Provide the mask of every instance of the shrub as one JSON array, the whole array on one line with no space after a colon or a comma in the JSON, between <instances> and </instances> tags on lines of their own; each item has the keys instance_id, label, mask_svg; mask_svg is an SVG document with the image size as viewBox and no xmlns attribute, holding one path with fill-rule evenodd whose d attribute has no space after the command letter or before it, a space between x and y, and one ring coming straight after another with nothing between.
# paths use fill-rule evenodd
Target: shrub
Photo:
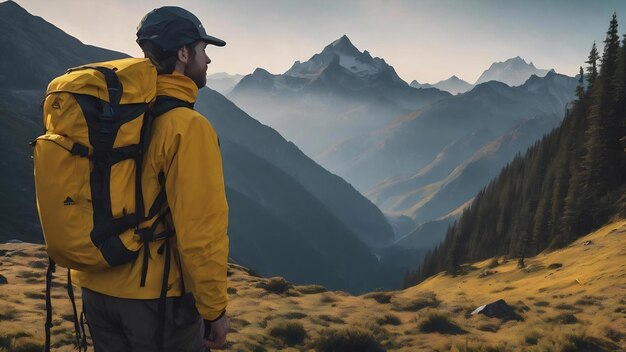
<instances>
[{"instance_id":1,"label":"shrub","mask_svg":"<svg viewBox=\"0 0 626 352\"><path fill-rule=\"evenodd\" d=\"M557 304L559 305L554 306L555 309L564 310L579 310L578 308L570 304L563 303Z\"/></svg>"},{"instance_id":2,"label":"shrub","mask_svg":"<svg viewBox=\"0 0 626 352\"><path fill-rule=\"evenodd\" d=\"M595 338L587 336L583 334L572 334L570 335L566 335L567 340L561 351L566 352L591 351L602 351L606 350L601 347L602 343Z\"/></svg>"},{"instance_id":3,"label":"shrub","mask_svg":"<svg viewBox=\"0 0 626 352\"><path fill-rule=\"evenodd\" d=\"M345 322L342 318L338 317L334 317L329 315L320 315L319 318L320 319L324 321L334 323L341 324L345 324Z\"/></svg>"},{"instance_id":4,"label":"shrub","mask_svg":"<svg viewBox=\"0 0 626 352\"><path fill-rule=\"evenodd\" d=\"M326 292L328 291L324 286L318 285L308 285L304 286L299 286L297 287L297 291L303 294L314 294Z\"/></svg>"},{"instance_id":5,"label":"shrub","mask_svg":"<svg viewBox=\"0 0 626 352\"><path fill-rule=\"evenodd\" d=\"M381 347L370 332L356 328L346 328L348 329L339 330L327 329L321 331L318 341L316 343L317 351L322 352L377 352L381 350Z\"/></svg>"},{"instance_id":6,"label":"shrub","mask_svg":"<svg viewBox=\"0 0 626 352\"><path fill-rule=\"evenodd\" d=\"M265 289L268 292L278 294L284 294L289 290L293 288L293 284L292 284L281 277L273 277L266 281L258 283L257 287Z\"/></svg>"},{"instance_id":7,"label":"shrub","mask_svg":"<svg viewBox=\"0 0 626 352\"><path fill-rule=\"evenodd\" d=\"M575 302L576 305L597 305L595 304L601 305L600 300L599 298L591 296L585 296Z\"/></svg>"},{"instance_id":8,"label":"shrub","mask_svg":"<svg viewBox=\"0 0 626 352\"><path fill-rule=\"evenodd\" d=\"M244 319L234 318L229 318L229 325L231 325L241 327L245 327L251 325L249 324L251 323Z\"/></svg>"},{"instance_id":9,"label":"shrub","mask_svg":"<svg viewBox=\"0 0 626 352\"><path fill-rule=\"evenodd\" d=\"M470 343L467 339L465 343L456 343L456 351L469 352L501 352L510 351L504 346L495 346L485 345L479 342L474 342Z\"/></svg>"},{"instance_id":10,"label":"shrub","mask_svg":"<svg viewBox=\"0 0 626 352\"><path fill-rule=\"evenodd\" d=\"M329 295L324 295L320 298L320 302L323 303L332 303L338 301L335 298Z\"/></svg>"},{"instance_id":11,"label":"shrub","mask_svg":"<svg viewBox=\"0 0 626 352\"><path fill-rule=\"evenodd\" d=\"M7 320L13 320L16 318L17 314L16 310L10 308L6 308L0 311L0 321Z\"/></svg>"},{"instance_id":12,"label":"shrub","mask_svg":"<svg viewBox=\"0 0 626 352\"><path fill-rule=\"evenodd\" d=\"M534 331L534 330L529 333L525 335L524 339L524 343L528 345L537 345L539 341L539 340L542 336L542 334L537 331Z\"/></svg>"},{"instance_id":13,"label":"shrub","mask_svg":"<svg viewBox=\"0 0 626 352\"><path fill-rule=\"evenodd\" d=\"M27 270L21 270L17 272L17 277L28 279L29 278L40 278L46 275L40 272L35 272Z\"/></svg>"},{"instance_id":14,"label":"shrub","mask_svg":"<svg viewBox=\"0 0 626 352\"><path fill-rule=\"evenodd\" d=\"M560 333L555 336L550 336L546 342L539 345L539 347L546 347L550 346L552 350L563 352L593 351L599 351L614 350L603 348L602 342L595 338L587 336L584 332L579 331L575 331L571 333Z\"/></svg>"},{"instance_id":15,"label":"shrub","mask_svg":"<svg viewBox=\"0 0 626 352\"><path fill-rule=\"evenodd\" d=\"M292 319L299 319L307 317L307 314L306 314L299 312L290 312L283 315L282 316L283 318L291 320Z\"/></svg>"},{"instance_id":16,"label":"shrub","mask_svg":"<svg viewBox=\"0 0 626 352\"><path fill-rule=\"evenodd\" d=\"M363 296L364 298L373 299L377 302L381 304L387 304L391 302L392 295L386 292L373 292L367 294Z\"/></svg>"},{"instance_id":17,"label":"shrub","mask_svg":"<svg viewBox=\"0 0 626 352\"><path fill-rule=\"evenodd\" d=\"M452 321L450 320L449 316L437 312L433 312L428 315L419 325L419 329L421 332L430 333L434 332L442 334L452 334L452 335L465 333L466 332L462 329Z\"/></svg>"},{"instance_id":18,"label":"shrub","mask_svg":"<svg viewBox=\"0 0 626 352\"><path fill-rule=\"evenodd\" d=\"M441 302L437 300L435 294L430 295L422 296L407 302L396 302L393 309L397 311L408 311L415 312L428 307L430 308L434 308L438 307Z\"/></svg>"},{"instance_id":19,"label":"shrub","mask_svg":"<svg viewBox=\"0 0 626 352\"><path fill-rule=\"evenodd\" d=\"M392 325L396 326L401 324L402 323L400 319L396 316L392 314L388 314L381 318L377 318L376 321L379 325Z\"/></svg>"},{"instance_id":20,"label":"shrub","mask_svg":"<svg viewBox=\"0 0 626 352\"><path fill-rule=\"evenodd\" d=\"M617 330L612 327L608 326L605 329L605 336L615 342L619 342L621 340L626 336L624 333Z\"/></svg>"},{"instance_id":21,"label":"shrub","mask_svg":"<svg viewBox=\"0 0 626 352\"><path fill-rule=\"evenodd\" d=\"M293 346L299 344L303 342L307 335L306 331L301 323L292 321L288 322L284 321L277 321L270 329L270 335L274 337L280 338L285 344L289 346Z\"/></svg>"},{"instance_id":22,"label":"shrub","mask_svg":"<svg viewBox=\"0 0 626 352\"><path fill-rule=\"evenodd\" d=\"M26 292L25 291L24 296L28 298L41 300L45 299L45 294L41 293L33 292Z\"/></svg>"},{"instance_id":23,"label":"shrub","mask_svg":"<svg viewBox=\"0 0 626 352\"><path fill-rule=\"evenodd\" d=\"M562 264L560 263L553 263L549 265L548 268L549 269L554 270L552 269L557 269L562 267Z\"/></svg>"},{"instance_id":24,"label":"shrub","mask_svg":"<svg viewBox=\"0 0 626 352\"><path fill-rule=\"evenodd\" d=\"M477 327L478 330L489 332L496 332L499 330L499 326L489 323L484 323L486 324L482 324Z\"/></svg>"},{"instance_id":25,"label":"shrub","mask_svg":"<svg viewBox=\"0 0 626 352\"><path fill-rule=\"evenodd\" d=\"M33 341L26 341L22 339L18 340L16 340L12 345L10 351L17 352L39 352L43 350L44 348L43 344Z\"/></svg>"},{"instance_id":26,"label":"shrub","mask_svg":"<svg viewBox=\"0 0 626 352\"><path fill-rule=\"evenodd\" d=\"M547 320L549 321L554 322L561 324L575 324L579 322L579 321L574 314L568 313L564 313Z\"/></svg>"},{"instance_id":27,"label":"shrub","mask_svg":"<svg viewBox=\"0 0 626 352\"><path fill-rule=\"evenodd\" d=\"M61 318L66 321L73 322L74 322L74 317L73 313L69 313L65 314L61 314Z\"/></svg>"},{"instance_id":28,"label":"shrub","mask_svg":"<svg viewBox=\"0 0 626 352\"><path fill-rule=\"evenodd\" d=\"M37 269L47 268L48 264L46 262L42 261L33 261L29 263L28 266L32 268Z\"/></svg>"},{"instance_id":29,"label":"shrub","mask_svg":"<svg viewBox=\"0 0 626 352\"><path fill-rule=\"evenodd\" d=\"M0 351L4 351L5 348L7 351L22 352L38 352L42 351L44 346L38 341L31 338L29 334L23 332L19 332L15 334L6 334L0 333Z\"/></svg>"}]
</instances>

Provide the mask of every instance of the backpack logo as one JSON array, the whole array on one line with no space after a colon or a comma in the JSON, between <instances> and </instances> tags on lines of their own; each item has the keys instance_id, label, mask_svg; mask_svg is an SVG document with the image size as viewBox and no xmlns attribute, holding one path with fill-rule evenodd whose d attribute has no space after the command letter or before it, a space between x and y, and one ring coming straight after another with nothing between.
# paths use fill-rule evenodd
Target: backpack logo
<instances>
[{"instance_id":1,"label":"backpack logo","mask_svg":"<svg viewBox=\"0 0 626 352\"><path fill-rule=\"evenodd\" d=\"M75 204L74 200L70 197L68 196L64 201L64 205L73 205Z\"/></svg>"},{"instance_id":2,"label":"backpack logo","mask_svg":"<svg viewBox=\"0 0 626 352\"><path fill-rule=\"evenodd\" d=\"M61 108L60 101L58 97L56 97L52 105L52 108L58 110L62 109Z\"/></svg>"}]
</instances>

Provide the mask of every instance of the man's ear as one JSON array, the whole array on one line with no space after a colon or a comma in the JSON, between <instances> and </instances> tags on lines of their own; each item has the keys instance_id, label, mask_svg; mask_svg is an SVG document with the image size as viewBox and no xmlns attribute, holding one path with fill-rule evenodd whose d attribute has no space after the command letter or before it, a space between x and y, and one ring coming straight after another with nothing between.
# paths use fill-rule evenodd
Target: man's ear
<instances>
[{"instance_id":1,"label":"man's ear","mask_svg":"<svg viewBox=\"0 0 626 352\"><path fill-rule=\"evenodd\" d=\"M189 52L187 47L185 46L184 46L178 50L178 60L184 63L185 64L188 62L189 58Z\"/></svg>"}]
</instances>

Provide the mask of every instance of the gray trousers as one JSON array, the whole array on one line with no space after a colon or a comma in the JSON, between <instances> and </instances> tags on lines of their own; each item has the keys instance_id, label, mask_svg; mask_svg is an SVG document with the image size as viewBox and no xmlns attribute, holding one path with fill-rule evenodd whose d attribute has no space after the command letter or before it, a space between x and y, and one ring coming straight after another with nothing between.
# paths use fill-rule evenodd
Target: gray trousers
<instances>
[{"instance_id":1,"label":"gray trousers","mask_svg":"<svg viewBox=\"0 0 626 352\"><path fill-rule=\"evenodd\" d=\"M159 326L158 299L142 300L117 298L102 294L83 288L82 293L85 314L94 346L94 352L158 352L158 340L156 335ZM167 298L165 313L164 344L164 351L169 352L179 351L184 352L205 352L202 342L204 330L203 321L195 308L192 301L190 306L189 301L180 297Z\"/></svg>"}]
</instances>

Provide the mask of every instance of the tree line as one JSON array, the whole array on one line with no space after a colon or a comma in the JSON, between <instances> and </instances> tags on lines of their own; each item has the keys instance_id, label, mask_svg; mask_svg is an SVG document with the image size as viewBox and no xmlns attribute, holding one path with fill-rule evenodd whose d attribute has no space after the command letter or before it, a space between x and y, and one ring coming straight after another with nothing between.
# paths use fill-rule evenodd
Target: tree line
<instances>
[{"instance_id":1,"label":"tree line","mask_svg":"<svg viewBox=\"0 0 626 352\"><path fill-rule=\"evenodd\" d=\"M602 226L614 216L626 217L626 155L623 144L626 133L626 35L620 40L617 17L614 12L604 42L604 48L601 57L594 42L585 65L585 72L581 66L575 100L569 105L562 124L528 149L525 155L517 155L476 197L457 222L448 228L445 240L426 255L421 266L405 274L404 287L412 286L441 271L457 274L462 263L478 261L497 256L512 258L522 258L535 255L546 249L552 250L564 247L578 238Z\"/></svg>"}]
</instances>

